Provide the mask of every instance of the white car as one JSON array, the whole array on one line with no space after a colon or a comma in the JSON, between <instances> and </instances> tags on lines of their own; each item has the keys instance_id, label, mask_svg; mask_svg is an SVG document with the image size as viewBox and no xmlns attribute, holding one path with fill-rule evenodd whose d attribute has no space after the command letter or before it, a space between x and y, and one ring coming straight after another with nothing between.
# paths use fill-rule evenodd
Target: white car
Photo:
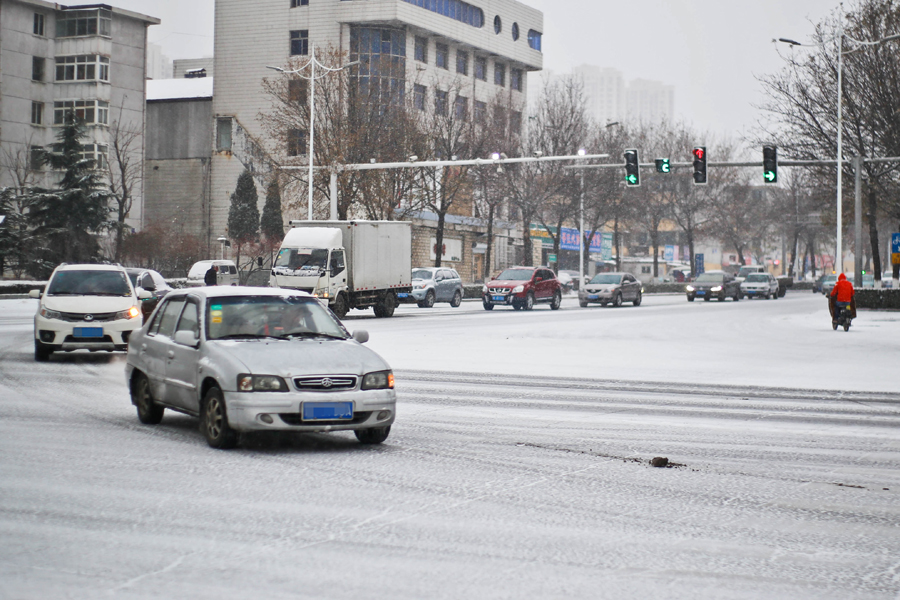
<instances>
[{"instance_id":1,"label":"white car","mask_svg":"<svg viewBox=\"0 0 900 600\"><path fill-rule=\"evenodd\" d=\"M92 351L126 351L130 334L142 325L141 300L150 297L150 293L142 290L137 294L124 268L117 265L64 265L54 269L43 294L38 290L30 291L31 297L41 299L34 320L34 355L36 361L46 361L53 352L84 349Z\"/></svg>"},{"instance_id":2,"label":"white car","mask_svg":"<svg viewBox=\"0 0 900 600\"><path fill-rule=\"evenodd\" d=\"M777 299L779 294L779 284L777 279L769 273L748 273L740 285L742 293L749 298L757 297Z\"/></svg>"},{"instance_id":3,"label":"white car","mask_svg":"<svg viewBox=\"0 0 900 600\"><path fill-rule=\"evenodd\" d=\"M177 290L168 294L144 326L132 336L126 363L126 378L140 422L155 425L161 422L165 408L199 417L201 430L210 446L224 449L237 445L239 432L252 431L322 432L352 430L361 443L378 444L387 438L395 417L396 399L392 369L378 354L362 346L369 334L359 330L351 336L336 317L314 297L301 291L239 286Z\"/></svg>"},{"instance_id":4,"label":"white car","mask_svg":"<svg viewBox=\"0 0 900 600\"><path fill-rule=\"evenodd\" d=\"M235 263L230 260L203 260L197 262L190 268L185 285L189 287L198 287L205 286L205 276L210 267L214 265L218 268L217 277L217 285L224 286L235 286L239 285L239 279L237 269Z\"/></svg>"}]
</instances>

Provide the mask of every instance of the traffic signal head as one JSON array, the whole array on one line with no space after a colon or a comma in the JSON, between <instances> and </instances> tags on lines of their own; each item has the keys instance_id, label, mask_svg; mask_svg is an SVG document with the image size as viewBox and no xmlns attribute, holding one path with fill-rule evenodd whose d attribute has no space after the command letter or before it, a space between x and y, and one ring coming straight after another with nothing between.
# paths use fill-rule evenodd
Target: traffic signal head
<instances>
[{"instance_id":1,"label":"traffic signal head","mask_svg":"<svg viewBox=\"0 0 900 600\"><path fill-rule=\"evenodd\" d=\"M627 186L640 186L639 160L638 151L637 149L627 149L624 153L625 160L626 178L625 178Z\"/></svg>"},{"instance_id":2,"label":"traffic signal head","mask_svg":"<svg viewBox=\"0 0 900 600\"><path fill-rule=\"evenodd\" d=\"M777 148L774 146L765 146L763 149L763 175L766 183L777 183Z\"/></svg>"},{"instance_id":3,"label":"traffic signal head","mask_svg":"<svg viewBox=\"0 0 900 600\"><path fill-rule=\"evenodd\" d=\"M666 158L659 158L655 159L656 169L658 173L671 173L670 159Z\"/></svg>"},{"instance_id":4,"label":"traffic signal head","mask_svg":"<svg viewBox=\"0 0 900 600\"><path fill-rule=\"evenodd\" d=\"M706 147L696 147L692 149L693 161L693 177L694 183L702 185L707 183L707 158Z\"/></svg>"}]
</instances>

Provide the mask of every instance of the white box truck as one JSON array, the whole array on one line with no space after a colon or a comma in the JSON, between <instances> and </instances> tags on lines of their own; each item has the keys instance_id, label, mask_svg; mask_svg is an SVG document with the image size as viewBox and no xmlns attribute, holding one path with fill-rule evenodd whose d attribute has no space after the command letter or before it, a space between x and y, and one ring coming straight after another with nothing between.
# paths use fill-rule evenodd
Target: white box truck
<instances>
[{"instance_id":1,"label":"white box truck","mask_svg":"<svg viewBox=\"0 0 900 600\"><path fill-rule=\"evenodd\" d=\"M332 310L339 318L343 318L351 308L360 309L373 308L377 317L391 317L399 299L406 299L411 292L411 222L389 221L290 221L291 229L286 233L270 275L270 286L306 291L327 302Z\"/></svg>"}]
</instances>

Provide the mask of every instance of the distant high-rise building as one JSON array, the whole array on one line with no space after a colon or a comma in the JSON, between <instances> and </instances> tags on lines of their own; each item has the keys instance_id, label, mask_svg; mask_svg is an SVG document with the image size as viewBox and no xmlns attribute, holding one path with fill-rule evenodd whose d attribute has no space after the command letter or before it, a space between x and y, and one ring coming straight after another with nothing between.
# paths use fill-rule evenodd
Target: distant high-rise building
<instances>
[{"instance_id":1,"label":"distant high-rise building","mask_svg":"<svg viewBox=\"0 0 900 600\"><path fill-rule=\"evenodd\" d=\"M573 73L582 79L588 112L601 124L621 120L626 116L626 88L623 75L620 71L612 68L602 68L591 65L582 65L573 69Z\"/></svg>"},{"instance_id":2,"label":"distant high-rise building","mask_svg":"<svg viewBox=\"0 0 900 600\"><path fill-rule=\"evenodd\" d=\"M648 122L665 120L672 121L674 117L674 86L664 84L660 82L641 79L635 79L628 84L626 92L626 118L631 121Z\"/></svg>"},{"instance_id":3,"label":"distant high-rise building","mask_svg":"<svg viewBox=\"0 0 900 600\"><path fill-rule=\"evenodd\" d=\"M146 66L147 72L146 77L153 80L162 79L168 79L172 77L172 62L169 57L163 54L161 46L154 43L148 42L146 52Z\"/></svg>"}]
</instances>

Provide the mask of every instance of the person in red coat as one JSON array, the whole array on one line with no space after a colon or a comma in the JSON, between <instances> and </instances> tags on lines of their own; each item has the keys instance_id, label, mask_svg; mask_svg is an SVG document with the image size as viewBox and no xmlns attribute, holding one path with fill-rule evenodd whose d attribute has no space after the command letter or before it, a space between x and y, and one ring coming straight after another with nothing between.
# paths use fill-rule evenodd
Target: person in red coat
<instances>
[{"instance_id":1,"label":"person in red coat","mask_svg":"<svg viewBox=\"0 0 900 600\"><path fill-rule=\"evenodd\" d=\"M849 306L851 311L851 317L856 319L855 300L855 291L853 285L847 278L844 273L841 273L830 294L830 306L833 322L838 312L844 308Z\"/></svg>"}]
</instances>

